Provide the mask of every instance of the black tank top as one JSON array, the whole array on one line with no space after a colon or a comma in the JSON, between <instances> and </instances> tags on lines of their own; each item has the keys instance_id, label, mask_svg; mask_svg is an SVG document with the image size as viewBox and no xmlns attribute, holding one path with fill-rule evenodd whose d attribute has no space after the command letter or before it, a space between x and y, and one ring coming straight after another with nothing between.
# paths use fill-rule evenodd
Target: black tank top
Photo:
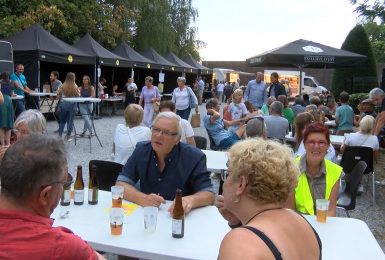
<instances>
[{"instance_id":1,"label":"black tank top","mask_svg":"<svg viewBox=\"0 0 385 260\"><path fill-rule=\"evenodd\" d=\"M261 231L256 228L249 226L244 226L241 228L245 228L249 230L259 237L268 247L270 249L276 260L283 260L281 254L278 249L271 240L268 236ZM298 214L299 215L309 224L313 231L316 237L319 247L320 251L320 255L319 259L322 260L322 243L320 238L317 232L316 231L308 221L302 215Z\"/></svg>"}]
</instances>

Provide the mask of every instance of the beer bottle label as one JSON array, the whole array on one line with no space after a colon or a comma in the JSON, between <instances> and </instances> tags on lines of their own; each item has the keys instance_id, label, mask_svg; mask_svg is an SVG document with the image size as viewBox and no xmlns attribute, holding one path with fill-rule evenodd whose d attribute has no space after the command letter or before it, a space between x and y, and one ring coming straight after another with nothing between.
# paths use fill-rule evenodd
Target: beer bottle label
<instances>
[{"instance_id":1,"label":"beer bottle label","mask_svg":"<svg viewBox=\"0 0 385 260\"><path fill-rule=\"evenodd\" d=\"M179 235L181 235L183 232L183 219L172 219L172 234Z\"/></svg>"},{"instance_id":2,"label":"beer bottle label","mask_svg":"<svg viewBox=\"0 0 385 260\"><path fill-rule=\"evenodd\" d=\"M74 193L74 202L84 202L84 190L75 190Z\"/></svg>"},{"instance_id":3,"label":"beer bottle label","mask_svg":"<svg viewBox=\"0 0 385 260\"><path fill-rule=\"evenodd\" d=\"M62 201L63 203L67 203L70 202L70 195L71 191L69 190L64 190L63 193L62 197Z\"/></svg>"},{"instance_id":4,"label":"beer bottle label","mask_svg":"<svg viewBox=\"0 0 385 260\"><path fill-rule=\"evenodd\" d=\"M90 189L88 191L88 201L97 202L98 200L98 189L94 188Z\"/></svg>"}]
</instances>

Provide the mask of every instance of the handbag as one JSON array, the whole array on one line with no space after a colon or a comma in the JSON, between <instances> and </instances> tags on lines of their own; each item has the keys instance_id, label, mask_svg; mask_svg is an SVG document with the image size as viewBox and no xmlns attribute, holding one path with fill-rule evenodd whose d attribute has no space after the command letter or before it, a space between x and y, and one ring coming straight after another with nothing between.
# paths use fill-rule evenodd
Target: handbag
<instances>
[{"instance_id":1,"label":"handbag","mask_svg":"<svg viewBox=\"0 0 385 260\"><path fill-rule=\"evenodd\" d=\"M193 128L197 128L200 127L201 120L200 119L200 114L198 113L194 113L196 114L192 114L191 119L191 125Z\"/></svg>"},{"instance_id":2,"label":"handbag","mask_svg":"<svg viewBox=\"0 0 385 260\"><path fill-rule=\"evenodd\" d=\"M154 112L157 113L159 112L160 108L160 101L157 101L153 103Z\"/></svg>"},{"instance_id":3,"label":"handbag","mask_svg":"<svg viewBox=\"0 0 385 260\"><path fill-rule=\"evenodd\" d=\"M188 87L189 101L189 105L190 109L194 109L196 106L197 105L194 97L195 95L190 87Z\"/></svg>"}]
</instances>

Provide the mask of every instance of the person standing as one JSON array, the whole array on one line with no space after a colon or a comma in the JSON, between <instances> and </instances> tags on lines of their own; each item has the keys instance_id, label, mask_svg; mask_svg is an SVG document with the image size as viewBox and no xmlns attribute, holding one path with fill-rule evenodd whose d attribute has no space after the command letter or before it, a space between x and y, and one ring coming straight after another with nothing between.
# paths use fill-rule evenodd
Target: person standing
<instances>
[{"instance_id":1,"label":"person standing","mask_svg":"<svg viewBox=\"0 0 385 260\"><path fill-rule=\"evenodd\" d=\"M13 87L9 77L9 73L3 72L1 75L1 92L3 96L4 102L0 106L0 145L5 146L10 145L11 130L14 126L14 114L12 102L11 97L13 94Z\"/></svg>"},{"instance_id":2,"label":"person standing","mask_svg":"<svg viewBox=\"0 0 385 260\"><path fill-rule=\"evenodd\" d=\"M337 127L337 135L344 135L345 133L349 133L353 131L354 113L353 109L348 105L349 99L349 94L344 91L340 93L340 99L341 105L336 109L335 120Z\"/></svg>"},{"instance_id":3,"label":"person standing","mask_svg":"<svg viewBox=\"0 0 385 260\"><path fill-rule=\"evenodd\" d=\"M62 83L58 78L59 76L59 72L56 71L52 71L50 74L50 81L51 91L52 93L56 93L59 88L62 84Z\"/></svg>"},{"instance_id":4,"label":"person standing","mask_svg":"<svg viewBox=\"0 0 385 260\"><path fill-rule=\"evenodd\" d=\"M196 97L194 93L191 88L185 85L186 81L187 80L183 77L178 77L177 80L178 87L174 89L173 93L172 94L172 101L175 103L176 107L176 114L178 115L182 118L186 120L188 120L190 115L191 108L190 107L190 100L191 98L195 100L195 112L198 113L198 102Z\"/></svg>"},{"instance_id":5,"label":"person standing","mask_svg":"<svg viewBox=\"0 0 385 260\"><path fill-rule=\"evenodd\" d=\"M84 137L87 131L89 131L89 134L92 135L92 127L91 120L90 116L93 110L93 104L90 102L84 102L79 104L79 106L80 112L84 121L83 131L81 135L79 136ZM91 85L91 81L89 76L88 75L84 75L82 81L82 85L79 89L81 97L95 97L95 90L94 86Z\"/></svg>"},{"instance_id":6,"label":"person standing","mask_svg":"<svg viewBox=\"0 0 385 260\"><path fill-rule=\"evenodd\" d=\"M138 89L136 84L134 83L132 78L128 78L127 82L124 87L125 93L126 91L125 103L125 107L126 107L131 104L135 104L136 102L135 95L135 91Z\"/></svg>"},{"instance_id":7,"label":"person standing","mask_svg":"<svg viewBox=\"0 0 385 260\"><path fill-rule=\"evenodd\" d=\"M198 100L198 104L201 105L203 101L203 95L205 88L205 83L203 79L202 80L202 76L200 76L198 77L199 93L200 95Z\"/></svg>"},{"instance_id":8,"label":"person standing","mask_svg":"<svg viewBox=\"0 0 385 260\"><path fill-rule=\"evenodd\" d=\"M272 72L271 75L270 80L271 78L271 84L269 88L268 97L273 96L274 96L277 100L279 95L286 95L286 91L284 86L278 81L279 77L277 72Z\"/></svg>"},{"instance_id":9,"label":"person standing","mask_svg":"<svg viewBox=\"0 0 385 260\"><path fill-rule=\"evenodd\" d=\"M154 103L160 101L161 97L160 96L159 89L155 86L151 85L153 84L153 77L149 76L148 75L145 79L145 85L142 89L140 99L138 104L142 106L144 103L144 115L143 122L145 126L150 127L151 127L154 115Z\"/></svg>"},{"instance_id":10,"label":"person standing","mask_svg":"<svg viewBox=\"0 0 385 260\"><path fill-rule=\"evenodd\" d=\"M256 78L255 80L251 80L248 82L246 90L244 96L245 101L247 101L251 102L253 106L260 109L267 102L266 89L266 85L264 81L263 80L263 73L259 72L256 73Z\"/></svg>"},{"instance_id":11,"label":"person standing","mask_svg":"<svg viewBox=\"0 0 385 260\"><path fill-rule=\"evenodd\" d=\"M59 73L56 71L52 71L50 74L50 82L51 92L56 94L59 88L62 84L62 83L59 79L58 81ZM57 112L58 109L60 104L58 102L55 108L55 113L56 119L58 123L59 125L60 123L60 113ZM59 129L58 129L53 133L58 133L59 131ZM49 98L53 99L56 97L51 97Z\"/></svg>"},{"instance_id":12,"label":"person standing","mask_svg":"<svg viewBox=\"0 0 385 260\"><path fill-rule=\"evenodd\" d=\"M72 139L70 138L73 128L73 120L75 112L76 107L76 103L68 102L63 100L63 98L69 97L79 97L79 89L75 82L75 74L71 72L67 73L65 81L59 89L57 94L60 101L60 119L59 132L59 136L62 137L64 127L67 123L67 132L66 139L69 143Z\"/></svg>"},{"instance_id":13,"label":"person standing","mask_svg":"<svg viewBox=\"0 0 385 260\"><path fill-rule=\"evenodd\" d=\"M25 110L25 94L28 94L33 91L29 88L25 77L23 74L24 70L24 66L22 64L18 64L16 67L16 71L12 73L11 78L12 83L13 81L14 87L14 91L16 95L19 95L23 97L22 99L15 100L16 106L15 113L15 117L16 117L22 112Z\"/></svg>"},{"instance_id":14,"label":"person standing","mask_svg":"<svg viewBox=\"0 0 385 260\"><path fill-rule=\"evenodd\" d=\"M223 83L223 81L220 81L218 85L217 86L217 95L219 103L219 105L221 105L223 97L223 94L225 86Z\"/></svg>"}]
</instances>

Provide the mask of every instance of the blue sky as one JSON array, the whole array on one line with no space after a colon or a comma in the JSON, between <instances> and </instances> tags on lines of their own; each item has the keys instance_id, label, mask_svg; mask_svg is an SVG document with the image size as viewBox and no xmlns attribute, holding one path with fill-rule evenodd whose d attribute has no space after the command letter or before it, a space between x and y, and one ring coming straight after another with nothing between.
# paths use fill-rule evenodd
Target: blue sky
<instances>
[{"instance_id":1,"label":"blue sky","mask_svg":"<svg viewBox=\"0 0 385 260\"><path fill-rule=\"evenodd\" d=\"M198 27L198 37L208 45L199 51L203 60L242 60L287 43L301 38L340 48L346 36L357 22L357 14L353 12L354 8L348 0L235 0L193 0L193 6L198 9L199 17L196 23Z\"/></svg>"}]
</instances>

